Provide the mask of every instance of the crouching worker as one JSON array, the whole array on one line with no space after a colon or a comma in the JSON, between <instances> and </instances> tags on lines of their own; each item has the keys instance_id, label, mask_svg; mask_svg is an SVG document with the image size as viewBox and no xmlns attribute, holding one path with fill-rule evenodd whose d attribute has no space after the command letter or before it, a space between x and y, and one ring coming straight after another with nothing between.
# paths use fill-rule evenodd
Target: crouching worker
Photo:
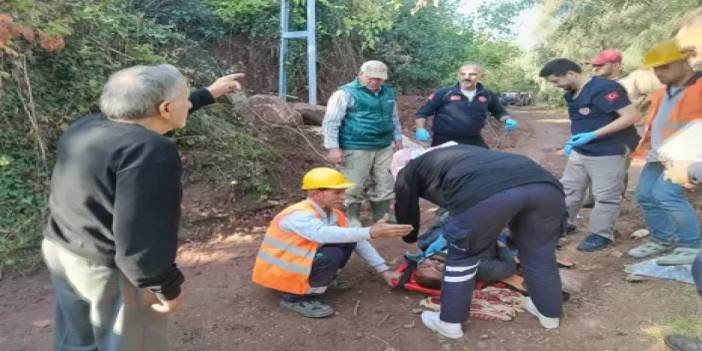
<instances>
[{"instance_id":1,"label":"crouching worker","mask_svg":"<svg viewBox=\"0 0 702 351\"><path fill-rule=\"evenodd\" d=\"M343 206L346 189L355 185L340 172L331 168L322 167L312 169L305 174L302 181L302 189L307 191L307 199L288 207L276 216L268 228L256 258L252 279L257 284L282 292L283 296L280 306L310 318L330 317L334 312L333 308L316 299L329 288L345 288L336 281L337 274L345 265L354 251L378 272L389 285L400 274L389 269L384 260L368 240L386 237L398 237L406 235L412 230L412 226L387 224L383 219L370 227L360 228L348 228L347 218L339 208Z\"/></svg>"},{"instance_id":2,"label":"crouching worker","mask_svg":"<svg viewBox=\"0 0 702 351\"><path fill-rule=\"evenodd\" d=\"M443 227L443 234L448 244L448 252L443 274L440 312L424 311L421 317L424 326L449 338L461 338L463 334L461 323L468 319L476 276L481 266L481 254L494 245L503 228L509 226L517 249L529 295L527 310L537 317L544 328L558 328L561 311L561 284L555 255L556 245L567 219L563 192L558 179L527 157L466 145L433 148L423 154L411 149L403 149L394 154L391 171L396 178L395 190L396 196L395 210L398 223L412 224L416 229L420 223L419 196L449 210L449 216ZM411 243L417 240L417 231L413 230L404 240Z\"/></svg>"}]
</instances>

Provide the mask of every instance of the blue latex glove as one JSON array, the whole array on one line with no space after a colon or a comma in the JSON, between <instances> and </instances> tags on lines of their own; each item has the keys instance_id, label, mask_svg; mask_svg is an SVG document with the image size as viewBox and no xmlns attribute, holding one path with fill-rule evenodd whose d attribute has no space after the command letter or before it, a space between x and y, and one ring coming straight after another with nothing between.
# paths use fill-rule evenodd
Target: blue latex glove
<instances>
[{"instance_id":1,"label":"blue latex glove","mask_svg":"<svg viewBox=\"0 0 702 351\"><path fill-rule=\"evenodd\" d=\"M425 257L429 257L436 253L441 252L447 245L448 244L446 240L441 233L429 246L426 250L425 253Z\"/></svg>"},{"instance_id":2,"label":"blue latex glove","mask_svg":"<svg viewBox=\"0 0 702 351\"><path fill-rule=\"evenodd\" d=\"M424 128L417 128L415 134L415 138L419 141L423 142L427 142L430 141L431 137L429 132Z\"/></svg>"},{"instance_id":3,"label":"blue latex glove","mask_svg":"<svg viewBox=\"0 0 702 351\"><path fill-rule=\"evenodd\" d=\"M506 131L512 131L518 128L518 121L508 117L508 118L505 119L504 124L505 125L504 127Z\"/></svg>"},{"instance_id":4,"label":"blue latex glove","mask_svg":"<svg viewBox=\"0 0 702 351\"><path fill-rule=\"evenodd\" d=\"M569 156L574 147L580 146L588 143L597 138L596 132L586 132L584 133L580 133L572 136L566 143L564 147L564 154Z\"/></svg>"},{"instance_id":5,"label":"blue latex glove","mask_svg":"<svg viewBox=\"0 0 702 351\"><path fill-rule=\"evenodd\" d=\"M573 146L569 144L566 144L563 150L564 154L567 156L569 156L571 153L573 149Z\"/></svg>"},{"instance_id":6,"label":"blue latex glove","mask_svg":"<svg viewBox=\"0 0 702 351\"><path fill-rule=\"evenodd\" d=\"M584 132L586 133L581 133L573 135L568 141L566 144L572 145L574 147L583 145L588 143L597 138L597 136L595 132Z\"/></svg>"}]
</instances>

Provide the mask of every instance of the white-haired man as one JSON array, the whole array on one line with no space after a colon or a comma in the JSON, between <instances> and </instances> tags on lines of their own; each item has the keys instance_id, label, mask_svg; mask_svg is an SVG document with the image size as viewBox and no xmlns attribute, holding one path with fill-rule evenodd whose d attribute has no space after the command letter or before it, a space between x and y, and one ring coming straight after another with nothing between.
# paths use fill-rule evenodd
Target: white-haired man
<instances>
[{"instance_id":1,"label":"white-haired man","mask_svg":"<svg viewBox=\"0 0 702 351\"><path fill-rule=\"evenodd\" d=\"M189 112L214 102L215 97L242 89L237 81L243 74L234 74L220 78L207 88L190 93L186 80L176 68L170 65L130 67L114 73L105 85L100 98L100 112L77 120L65 133L58 142L56 163L53 171L49 204L50 213L42 247L45 260L50 272L55 295L54 350L164 350L168 348L166 333L168 313L175 311L182 302L181 285L185 279L175 263L181 196L181 162L175 144L162 134L184 127Z\"/></svg>"},{"instance_id":2,"label":"white-haired man","mask_svg":"<svg viewBox=\"0 0 702 351\"><path fill-rule=\"evenodd\" d=\"M329 160L340 168L342 173L356 185L347 190L346 209L350 227L360 227L360 210L364 197L364 185L373 184L367 197L371 204L374 222L378 220L388 213L393 195L393 180L388 171L394 149L402 149L402 138L401 127L393 89L384 83L387 78L387 66L379 61L368 61L363 63L356 79L344 85L330 97L323 122L324 145L328 152Z\"/></svg>"}]
</instances>

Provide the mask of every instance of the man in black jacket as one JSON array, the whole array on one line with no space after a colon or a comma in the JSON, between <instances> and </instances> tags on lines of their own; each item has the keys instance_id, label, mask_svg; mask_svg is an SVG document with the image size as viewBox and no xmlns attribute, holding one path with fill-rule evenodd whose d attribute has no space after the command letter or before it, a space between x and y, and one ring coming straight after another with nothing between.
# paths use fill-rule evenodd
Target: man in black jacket
<instances>
[{"instance_id":1,"label":"man in black jacket","mask_svg":"<svg viewBox=\"0 0 702 351\"><path fill-rule=\"evenodd\" d=\"M453 86L439 89L432 94L416 113L416 131L415 136L418 141L426 142L431 139L433 147L449 141L454 141L460 144L474 145L489 148L481 136L481 131L485 125L488 113L504 124L507 131L515 130L519 123L510 117L508 112L500 102L498 96L490 90L484 88L480 82L484 78L485 73L482 67L476 64L469 63L461 66L457 73L458 83ZM433 114L432 137L425 127L426 119Z\"/></svg>"},{"instance_id":2,"label":"man in black jacket","mask_svg":"<svg viewBox=\"0 0 702 351\"><path fill-rule=\"evenodd\" d=\"M189 94L186 80L176 68L170 65L131 67L114 73L104 87L100 99L101 114L90 115L75 122L60 139L57 148L57 158L52 177L49 205L50 213L42 248L45 260L50 272L55 294L54 350L165 350L168 346L166 335L167 314L176 310L182 301L181 285L185 279L175 263L181 196L181 163L175 144L162 134L184 127L189 112L214 102L215 97L242 89L237 81L243 74L234 74L220 78L207 88Z\"/></svg>"},{"instance_id":3,"label":"man in black jacket","mask_svg":"<svg viewBox=\"0 0 702 351\"><path fill-rule=\"evenodd\" d=\"M407 242L416 242L420 221L419 197L424 198L448 210L449 217L443 227L443 233L449 245L441 292L441 313L425 311L422 315L422 321L429 328L449 338L459 338L463 335L461 323L467 320L476 276L482 252L491 248L502 229L509 225L518 250L530 297L527 303L527 310L538 318L544 328L558 328L561 309L561 286L555 254L556 245L567 218L563 192L560 183L553 175L525 156L489 150L465 144L433 148L423 154L411 149L400 150L394 156L391 172L397 177L395 188L396 198L395 209L398 223L414 225L415 230L403 239Z\"/></svg>"}]
</instances>

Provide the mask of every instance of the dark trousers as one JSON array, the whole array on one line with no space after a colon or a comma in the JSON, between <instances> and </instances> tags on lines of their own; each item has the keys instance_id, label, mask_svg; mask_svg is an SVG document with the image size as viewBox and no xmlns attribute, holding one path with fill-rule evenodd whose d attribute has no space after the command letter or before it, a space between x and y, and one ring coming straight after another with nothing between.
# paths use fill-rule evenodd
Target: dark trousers
<instances>
[{"instance_id":1,"label":"dark trousers","mask_svg":"<svg viewBox=\"0 0 702 351\"><path fill-rule=\"evenodd\" d=\"M489 147L484 140L481 135L456 137L458 136L450 136L438 134L434 134L432 137L432 142L431 146L436 146L451 141L464 145L470 145L477 146L489 149Z\"/></svg>"},{"instance_id":2,"label":"dark trousers","mask_svg":"<svg viewBox=\"0 0 702 351\"><path fill-rule=\"evenodd\" d=\"M544 183L535 183L512 188L493 195L464 211L451 215L444 226L444 234L449 244L448 254L444 272L441 294L441 308L440 319L445 322L458 323L467 321L476 276L480 263L479 254L494 244L497 237L508 224L519 252L519 257L529 294L539 311L546 317L559 317L561 313L561 285L555 253L557 241L564 228L567 217L563 193L552 185Z\"/></svg>"},{"instance_id":3,"label":"dark trousers","mask_svg":"<svg viewBox=\"0 0 702 351\"><path fill-rule=\"evenodd\" d=\"M328 244L324 245L318 249L314 258L309 279L309 283L311 287L325 287L332 283L336 276L339 269L343 268L350 258L356 246L356 243L344 243L340 244ZM283 297L286 301L293 302L303 300L309 296L284 293Z\"/></svg>"}]
</instances>

